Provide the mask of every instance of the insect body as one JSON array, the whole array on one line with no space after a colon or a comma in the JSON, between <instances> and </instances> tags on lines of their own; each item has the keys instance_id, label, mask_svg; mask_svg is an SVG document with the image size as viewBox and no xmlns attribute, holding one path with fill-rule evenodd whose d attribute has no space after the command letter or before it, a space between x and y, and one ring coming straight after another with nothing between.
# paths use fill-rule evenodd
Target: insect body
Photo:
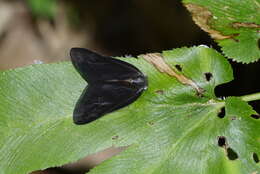
<instances>
[{"instance_id":1,"label":"insect body","mask_svg":"<svg viewBox=\"0 0 260 174\"><path fill-rule=\"evenodd\" d=\"M77 103L76 104L73 114L73 119L75 124L83 124L88 123L97 119L106 114L121 108L130 104L136 100L142 93L147 87L147 80L141 71L132 65L123 61L106 56L103 56L89 50L81 48L72 48L70 52L72 63L76 69L84 79L88 82L88 86L84 90Z\"/></svg>"}]
</instances>

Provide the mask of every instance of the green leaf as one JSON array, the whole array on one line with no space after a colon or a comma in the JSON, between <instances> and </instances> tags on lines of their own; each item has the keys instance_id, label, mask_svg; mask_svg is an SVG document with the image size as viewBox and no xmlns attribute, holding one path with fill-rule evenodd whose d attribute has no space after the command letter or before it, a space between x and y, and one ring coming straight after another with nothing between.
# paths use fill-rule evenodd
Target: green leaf
<instances>
[{"instance_id":1,"label":"green leaf","mask_svg":"<svg viewBox=\"0 0 260 174\"><path fill-rule=\"evenodd\" d=\"M249 116L256 113L247 103L237 98L227 98L226 103L216 98L214 94L215 86L232 80L232 70L227 60L217 52L204 46L188 48L182 48L162 52L163 59L175 72L192 80L195 84L204 89L200 96L194 87L182 83L171 76L162 72L142 58L136 59L122 59L137 66L148 77L149 87L137 101L124 108L109 114L87 125L77 126L72 123L72 112L76 101L85 87L86 83L73 68L71 64L66 62L55 64L38 65L7 71L0 73L0 162L0 174L11 174L15 173L24 174L32 171L65 164L79 159L112 146L130 146L118 156L113 157L94 169L89 173L124 173L128 174L141 173L166 173L214 174L247 173L260 172L260 166L254 161L252 154L260 155L260 121ZM222 118L217 116L221 109L226 104L226 116ZM227 153L238 155L237 159L233 160L228 158ZM225 137L225 145L219 146L219 137ZM212 78L206 78L206 74L210 74Z\"/></svg>"},{"instance_id":2,"label":"green leaf","mask_svg":"<svg viewBox=\"0 0 260 174\"><path fill-rule=\"evenodd\" d=\"M248 63L256 61L260 58L260 50L259 46L260 40L260 0L245 0L241 1L233 0L220 0L216 1L208 0L183 0L184 4L192 14L195 23L199 25L202 29L210 34L218 43L221 47L226 56L238 62Z\"/></svg>"},{"instance_id":3,"label":"green leaf","mask_svg":"<svg viewBox=\"0 0 260 174\"><path fill-rule=\"evenodd\" d=\"M27 3L33 14L34 15L37 17L52 18L55 16L57 5L56 0L27 0Z\"/></svg>"}]
</instances>

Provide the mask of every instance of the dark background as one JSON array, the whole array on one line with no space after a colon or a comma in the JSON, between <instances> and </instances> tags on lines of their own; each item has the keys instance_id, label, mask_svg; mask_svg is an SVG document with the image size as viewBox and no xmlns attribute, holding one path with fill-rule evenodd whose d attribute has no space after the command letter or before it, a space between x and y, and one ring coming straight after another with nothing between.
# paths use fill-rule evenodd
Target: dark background
<instances>
[{"instance_id":1,"label":"dark background","mask_svg":"<svg viewBox=\"0 0 260 174\"><path fill-rule=\"evenodd\" d=\"M134 56L145 53L158 52L184 46L191 46L203 44L216 49L220 52L220 49L207 33L203 31L193 22L189 13L179 0L162 0L158 1L144 0L130 0L126 1L118 0L64 0L56 1L56 5L53 16L44 12L39 13L30 5L29 1L14 0L8 1L0 0L0 33L0 70L4 70L18 67L40 62L47 63L68 60L68 52L71 47L85 47L107 55L116 56L121 56L130 55ZM216 95L220 97L227 96L239 96L256 92L259 92L260 84L258 75L260 74L260 63L258 62L247 65L229 61L233 66L235 81L216 87ZM49 169L48 173L69 173L70 169L59 168L57 169ZM260 113L260 104L258 101L249 103Z\"/></svg>"}]
</instances>

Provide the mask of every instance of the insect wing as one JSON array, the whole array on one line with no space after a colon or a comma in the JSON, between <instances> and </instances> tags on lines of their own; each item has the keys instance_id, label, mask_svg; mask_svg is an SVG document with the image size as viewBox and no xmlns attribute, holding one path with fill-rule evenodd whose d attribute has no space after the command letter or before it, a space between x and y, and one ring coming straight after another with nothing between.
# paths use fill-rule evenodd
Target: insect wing
<instances>
[{"instance_id":1,"label":"insect wing","mask_svg":"<svg viewBox=\"0 0 260 174\"><path fill-rule=\"evenodd\" d=\"M76 69L85 80L89 83L94 83L100 81L120 80L124 80L130 78L142 75L142 74L137 68L130 64L120 60L112 58L112 57L103 56L89 50L81 48L72 48L70 53L72 62L74 66Z\"/></svg>"},{"instance_id":2,"label":"insect wing","mask_svg":"<svg viewBox=\"0 0 260 174\"><path fill-rule=\"evenodd\" d=\"M141 95L142 92L143 91L137 88L134 88L120 84L108 83L103 83L105 84L90 85L84 90L74 109L73 118L75 124L83 124L88 123L97 119L106 114L123 107L126 106L134 101Z\"/></svg>"}]
</instances>

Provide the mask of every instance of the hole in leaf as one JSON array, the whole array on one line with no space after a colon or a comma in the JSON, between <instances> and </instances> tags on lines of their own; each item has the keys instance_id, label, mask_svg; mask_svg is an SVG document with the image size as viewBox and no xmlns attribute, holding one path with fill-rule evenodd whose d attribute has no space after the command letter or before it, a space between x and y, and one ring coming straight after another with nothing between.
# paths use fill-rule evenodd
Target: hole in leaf
<instances>
[{"instance_id":1,"label":"hole in leaf","mask_svg":"<svg viewBox=\"0 0 260 174\"><path fill-rule=\"evenodd\" d=\"M181 72L182 71L182 67L181 66L177 64L176 66L175 64L175 68L179 71Z\"/></svg>"},{"instance_id":2,"label":"hole in leaf","mask_svg":"<svg viewBox=\"0 0 260 174\"><path fill-rule=\"evenodd\" d=\"M259 158L257 154L255 153L253 153L253 161L254 159L255 163L259 163Z\"/></svg>"},{"instance_id":3,"label":"hole in leaf","mask_svg":"<svg viewBox=\"0 0 260 174\"><path fill-rule=\"evenodd\" d=\"M224 118L225 116L225 107L222 107L219 113L218 114L219 119L220 118Z\"/></svg>"},{"instance_id":4,"label":"hole in leaf","mask_svg":"<svg viewBox=\"0 0 260 174\"><path fill-rule=\"evenodd\" d=\"M219 136L218 139L218 146L223 147L223 148L227 146L226 141L226 137L222 136Z\"/></svg>"},{"instance_id":5,"label":"hole in leaf","mask_svg":"<svg viewBox=\"0 0 260 174\"><path fill-rule=\"evenodd\" d=\"M208 72L206 73L204 73L206 80L209 81L211 80L213 76L212 73Z\"/></svg>"},{"instance_id":6,"label":"hole in leaf","mask_svg":"<svg viewBox=\"0 0 260 174\"><path fill-rule=\"evenodd\" d=\"M238 154L231 148L227 148L227 156L229 159L230 160L234 160L238 159Z\"/></svg>"},{"instance_id":7,"label":"hole in leaf","mask_svg":"<svg viewBox=\"0 0 260 174\"><path fill-rule=\"evenodd\" d=\"M255 119L259 119L260 117L260 115L254 114L252 114L251 117Z\"/></svg>"}]
</instances>

